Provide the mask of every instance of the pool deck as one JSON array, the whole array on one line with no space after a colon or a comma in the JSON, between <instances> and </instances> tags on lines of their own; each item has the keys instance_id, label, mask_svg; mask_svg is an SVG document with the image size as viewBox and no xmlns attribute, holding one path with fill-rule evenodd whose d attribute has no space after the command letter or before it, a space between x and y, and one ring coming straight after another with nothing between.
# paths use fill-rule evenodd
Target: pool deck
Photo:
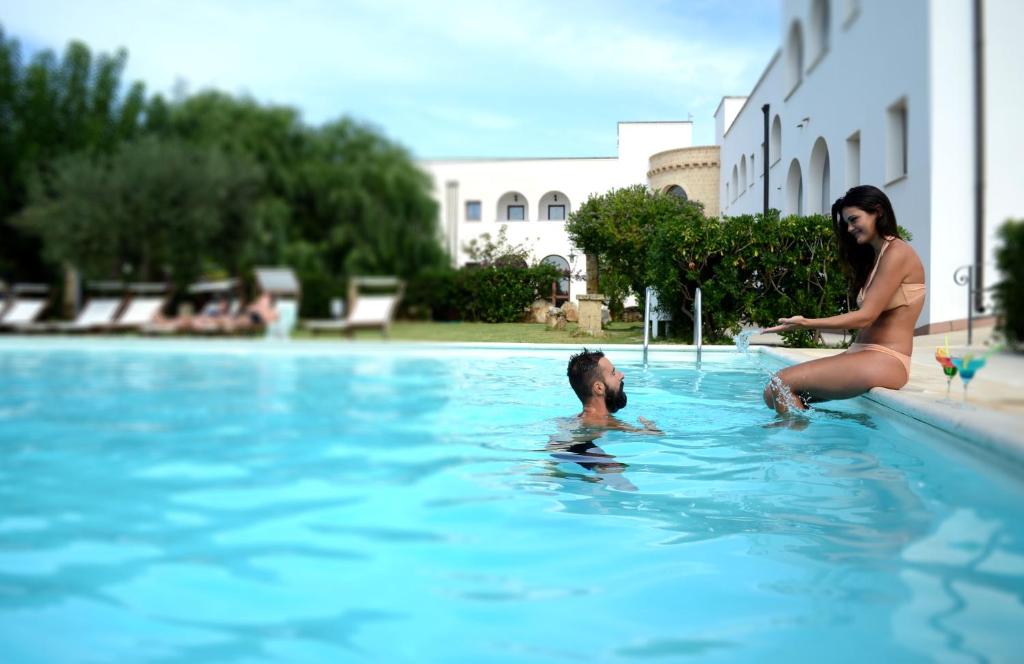
<instances>
[{"instance_id":1,"label":"pool deck","mask_svg":"<svg viewBox=\"0 0 1024 664\"><path fill-rule=\"evenodd\" d=\"M966 331L915 337L911 366L911 380L900 390L873 388L865 398L965 439L999 456L1013 460L1024 466L1024 355L1003 352L991 353L985 367L977 373L970 386L968 403L963 402L963 386L958 377L953 379L951 391L947 399L947 382L934 358L935 348L943 345L948 335L950 348L963 348L967 345ZM761 352L791 364L817 358L834 355L843 351L828 349L795 349L760 346ZM975 329L973 344L980 347L991 337L992 327Z\"/></svg>"}]
</instances>

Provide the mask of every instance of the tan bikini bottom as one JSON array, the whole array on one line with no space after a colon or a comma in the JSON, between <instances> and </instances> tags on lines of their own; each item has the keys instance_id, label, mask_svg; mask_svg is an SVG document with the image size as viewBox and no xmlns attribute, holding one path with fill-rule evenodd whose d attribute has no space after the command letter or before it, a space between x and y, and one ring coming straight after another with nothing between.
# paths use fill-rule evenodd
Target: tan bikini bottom
<instances>
[{"instance_id":1,"label":"tan bikini bottom","mask_svg":"<svg viewBox=\"0 0 1024 664\"><path fill-rule=\"evenodd\" d=\"M866 344L854 343L849 346L846 352L853 353L863 351L873 351L882 353L890 356L900 361L904 368L907 380L909 381L910 375L910 365L911 357L879 344Z\"/></svg>"}]
</instances>

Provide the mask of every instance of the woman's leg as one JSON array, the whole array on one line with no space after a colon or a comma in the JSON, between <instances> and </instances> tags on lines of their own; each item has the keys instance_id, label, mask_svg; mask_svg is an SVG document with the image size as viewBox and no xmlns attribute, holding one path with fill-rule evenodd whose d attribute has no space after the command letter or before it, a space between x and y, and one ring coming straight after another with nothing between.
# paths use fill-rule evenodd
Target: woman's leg
<instances>
[{"instance_id":1,"label":"woman's leg","mask_svg":"<svg viewBox=\"0 0 1024 664\"><path fill-rule=\"evenodd\" d=\"M874 387L898 389L907 382L906 371L899 360L883 353L870 351L846 352L835 356L813 360L786 368L777 373L765 388L764 397L766 405L780 413L785 413L790 402L800 409L806 409L804 401L821 401L850 398L862 394Z\"/></svg>"}]
</instances>

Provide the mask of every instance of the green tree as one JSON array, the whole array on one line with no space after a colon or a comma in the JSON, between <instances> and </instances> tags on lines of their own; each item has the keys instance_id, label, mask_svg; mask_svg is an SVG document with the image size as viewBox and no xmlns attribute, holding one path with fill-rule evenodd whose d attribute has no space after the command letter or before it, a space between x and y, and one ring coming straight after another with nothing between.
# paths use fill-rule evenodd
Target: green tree
<instances>
[{"instance_id":1,"label":"green tree","mask_svg":"<svg viewBox=\"0 0 1024 664\"><path fill-rule=\"evenodd\" d=\"M246 248L223 240L227 232L248 238L244 225L253 219L252 209L262 176L255 163L208 148L199 148L185 143L148 137L124 145L109 157L81 153L56 160L49 175L34 180L29 204L15 220L17 226L42 238L47 259L58 265L66 262L76 265L86 278L127 278L149 281L171 280L182 288L206 270L233 265L237 254L246 254Z\"/></svg>"},{"instance_id":2,"label":"green tree","mask_svg":"<svg viewBox=\"0 0 1024 664\"><path fill-rule=\"evenodd\" d=\"M703 335L710 342L723 342L743 324L770 325L779 317L800 314L812 317L825 317L848 311L847 283L839 264L830 219L820 216L778 218L778 213L720 218L707 218L700 207L637 185L590 198L571 216L567 228L575 245L600 258L603 288L608 293L633 291L642 299L646 285L658 289L660 305L671 313L676 321L692 321L696 288L701 288ZM785 333L787 344L812 345L819 340L811 331ZM685 340L691 335L692 325L674 325Z\"/></svg>"},{"instance_id":3,"label":"green tree","mask_svg":"<svg viewBox=\"0 0 1024 664\"><path fill-rule=\"evenodd\" d=\"M138 83L130 86L122 96L122 76L127 56L123 50L94 57L88 47L79 42L71 42L60 59L48 50L38 54L27 64L23 61L20 44L6 35L0 26L0 273L19 278L47 278L53 275L41 258L39 240L24 233L10 223L11 219L28 201L29 183L38 172L46 173L56 159L80 151L96 154L109 154L123 141L137 136L141 128L145 99L144 87Z\"/></svg>"},{"instance_id":4,"label":"green tree","mask_svg":"<svg viewBox=\"0 0 1024 664\"><path fill-rule=\"evenodd\" d=\"M599 259L602 292L610 297L613 311L621 308L621 301L632 292L643 301L646 286L650 284L650 254L659 229L673 223L700 225L703 218L702 208L696 203L685 201L677 197L654 191L643 185L635 185L588 198L568 219L566 229L573 244L589 255L596 255Z\"/></svg>"},{"instance_id":5,"label":"green tree","mask_svg":"<svg viewBox=\"0 0 1024 664\"><path fill-rule=\"evenodd\" d=\"M393 274L406 278L447 263L438 232L436 204L430 194L431 184L427 176L416 168L407 151L385 139L376 129L344 119L314 129L300 124L298 113L288 107L264 106L248 100L209 91L165 108L162 99L154 98L151 113L159 133L240 155L259 163L265 180L255 209L261 212L254 225L260 241L256 245L262 261L286 263L296 269L304 285L303 315L325 316L330 297L344 295L347 278L359 274Z\"/></svg>"}]
</instances>

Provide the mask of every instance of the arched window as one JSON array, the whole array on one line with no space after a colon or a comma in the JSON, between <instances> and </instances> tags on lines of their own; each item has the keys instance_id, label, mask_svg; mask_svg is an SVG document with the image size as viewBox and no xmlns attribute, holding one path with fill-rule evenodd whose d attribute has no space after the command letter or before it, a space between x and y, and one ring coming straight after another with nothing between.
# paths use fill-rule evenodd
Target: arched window
<instances>
[{"instance_id":1,"label":"arched window","mask_svg":"<svg viewBox=\"0 0 1024 664\"><path fill-rule=\"evenodd\" d=\"M683 187L679 185L674 184L670 186L665 190L666 194L680 198L684 200L688 200L688 196L686 192Z\"/></svg>"},{"instance_id":2,"label":"arched window","mask_svg":"<svg viewBox=\"0 0 1024 664\"><path fill-rule=\"evenodd\" d=\"M757 178L757 172L755 166L755 155L753 152L750 156L750 181L749 186L752 187L755 185Z\"/></svg>"},{"instance_id":3,"label":"arched window","mask_svg":"<svg viewBox=\"0 0 1024 664\"><path fill-rule=\"evenodd\" d=\"M565 300L568 300L570 285L570 267L569 263L564 257L557 255L549 255L542 259L542 263L554 266L563 275L555 284L555 291L556 299L561 299L557 296L564 296Z\"/></svg>"},{"instance_id":4,"label":"arched window","mask_svg":"<svg viewBox=\"0 0 1024 664\"><path fill-rule=\"evenodd\" d=\"M731 201L735 201L738 196L738 182L739 184L738 166L734 165L732 170L731 181L731 185L732 197Z\"/></svg>"},{"instance_id":5,"label":"arched window","mask_svg":"<svg viewBox=\"0 0 1024 664\"><path fill-rule=\"evenodd\" d=\"M747 186L747 159L745 154L741 157L740 168L740 175L739 192L741 193L746 190Z\"/></svg>"},{"instance_id":6,"label":"arched window","mask_svg":"<svg viewBox=\"0 0 1024 664\"><path fill-rule=\"evenodd\" d=\"M503 221L527 221L529 218L529 212L527 199L520 192L508 192L501 196L498 202L496 219L500 222Z\"/></svg>"},{"instance_id":7,"label":"arched window","mask_svg":"<svg viewBox=\"0 0 1024 664\"><path fill-rule=\"evenodd\" d=\"M565 194L559 191L550 191L541 197L538 209L538 218L542 221L565 221L570 213L571 209L569 201Z\"/></svg>"},{"instance_id":8,"label":"arched window","mask_svg":"<svg viewBox=\"0 0 1024 664\"><path fill-rule=\"evenodd\" d=\"M803 186L801 169L798 159L793 159L789 167L786 183L786 207L785 214L790 215L803 215L804 211L803 204Z\"/></svg>"},{"instance_id":9,"label":"arched window","mask_svg":"<svg viewBox=\"0 0 1024 664\"><path fill-rule=\"evenodd\" d=\"M786 41L786 57L787 89L790 93L799 85L802 80L804 65L804 52L802 31L799 22L795 21L791 24Z\"/></svg>"},{"instance_id":10,"label":"arched window","mask_svg":"<svg viewBox=\"0 0 1024 664\"><path fill-rule=\"evenodd\" d=\"M810 51L812 55L812 61L815 62L823 56L829 47L830 15L830 9L828 0L814 0L810 14Z\"/></svg>"},{"instance_id":11,"label":"arched window","mask_svg":"<svg viewBox=\"0 0 1024 664\"><path fill-rule=\"evenodd\" d=\"M813 213L830 214L831 206L829 153L826 141L823 137L819 137L815 142L812 148L809 165L809 178L810 186L808 199L808 208Z\"/></svg>"},{"instance_id":12,"label":"arched window","mask_svg":"<svg viewBox=\"0 0 1024 664\"><path fill-rule=\"evenodd\" d=\"M770 165L773 164L781 158L782 126L780 116L776 115L773 120L771 128L770 136L769 155Z\"/></svg>"}]
</instances>

